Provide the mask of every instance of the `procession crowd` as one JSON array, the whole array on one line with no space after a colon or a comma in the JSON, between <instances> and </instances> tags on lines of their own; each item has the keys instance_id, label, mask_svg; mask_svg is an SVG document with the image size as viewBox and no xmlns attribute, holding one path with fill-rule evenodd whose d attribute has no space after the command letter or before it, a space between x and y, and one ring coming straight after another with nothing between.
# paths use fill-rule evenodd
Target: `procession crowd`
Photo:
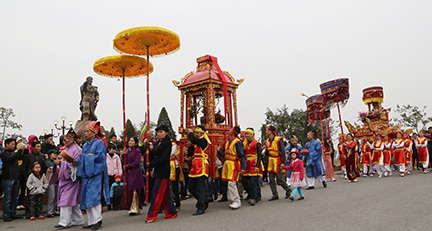
<instances>
[{"instance_id":1,"label":"procession crowd","mask_svg":"<svg viewBox=\"0 0 432 231\"><path fill-rule=\"evenodd\" d=\"M325 136L323 141L318 140L317 131L312 131L307 134L308 142L302 146L294 135L289 137L287 143L277 132L274 126L268 126L266 130L267 139L263 145L256 139L253 127L243 131L237 126L232 128L229 133L229 139L223 147L217 147L216 169L210 169L209 148L211 144L206 128L200 125L187 131L188 147L182 154L178 144L168 136L168 128L165 124L156 128L156 136L144 141L141 146L138 137L130 137L127 148L123 149L113 133L107 140L100 130L100 122L91 122L86 127L82 139L71 129L60 141L60 145L54 145L52 135L46 135L42 144L35 135L29 136L27 145L21 138L6 139L1 151L0 169L2 174L3 218L5 222L23 218L17 215L16 210L25 210L26 219L46 219L41 207L45 193L47 198L47 208L46 217L59 216L59 224L54 227L60 229L83 224L83 228L96 230L102 227L103 205L109 210L129 210L129 215L133 216L139 214L142 207L147 205L144 198L148 197L150 203L145 222L150 223L155 221L159 213L164 212L166 219L176 218L181 206L181 201L193 196L196 200L194 216L205 214L210 202L222 202L229 201L229 208L234 209L240 208L244 199L252 207L261 201L261 189L267 181L273 194L269 201L279 200L277 185L281 186L285 193L284 198L293 201L299 192L299 201L305 198L302 188L307 186L306 190L315 189L315 178L326 189L328 180L336 181L333 168L335 160L339 160L344 178L351 182L356 182L359 176L367 177L377 174L379 178L391 176L394 170L398 170L401 176L410 175L414 168L421 170L426 174L430 166L431 140L432 126L426 133L422 131L418 134L398 134L394 139L376 134L373 139L356 141L351 133L340 137L338 145L335 149L331 138ZM84 225L83 213L88 215L88 224ZM210 172L216 173L210 178Z\"/></svg>"}]
</instances>

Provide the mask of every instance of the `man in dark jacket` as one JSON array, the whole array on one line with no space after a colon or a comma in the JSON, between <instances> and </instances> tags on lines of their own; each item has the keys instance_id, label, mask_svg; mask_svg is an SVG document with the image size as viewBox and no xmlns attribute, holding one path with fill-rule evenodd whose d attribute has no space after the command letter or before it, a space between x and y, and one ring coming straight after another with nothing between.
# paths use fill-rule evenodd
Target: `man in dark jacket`
<instances>
[{"instance_id":1,"label":"man in dark jacket","mask_svg":"<svg viewBox=\"0 0 432 231\"><path fill-rule=\"evenodd\" d=\"M161 206L163 205L166 219L177 218L177 211L175 208L169 188L170 164L170 157L172 146L170 139L168 135L168 127L165 125L160 125L156 130L158 141L154 146L152 151L154 154L154 159L150 162L146 163L146 167L153 172L151 174L155 179L155 180L152 192L151 202L146 220L147 223L154 222L156 219Z\"/></svg>"},{"instance_id":2,"label":"man in dark jacket","mask_svg":"<svg viewBox=\"0 0 432 231\"><path fill-rule=\"evenodd\" d=\"M21 172L26 179L32 173L33 165L36 161L37 162L41 165L41 173L45 173L47 169L47 167L44 155L41 151L41 144L38 140L32 143L33 148L32 152L24 156L23 161L21 168Z\"/></svg>"},{"instance_id":3,"label":"man in dark jacket","mask_svg":"<svg viewBox=\"0 0 432 231\"><path fill-rule=\"evenodd\" d=\"M14 219L21 219L22 217L16 215L16 208L18 203L19 191L19 174L18 159L22 158L23 152L25 148L25 145L23 145L16 151L16 143L14 139L6 139L5 144L6 150L2 152L1 157L3 164L3 177L2 184L4 192L3 205L3 220L6 222L12 221Z\"/></svg>"},{"instance_id":4,"label":"man in dark jacket","mask_svg":"<svg viewBox=\"0 0 432 231\"><path fill-rule=\"evenodd\" d=\"M34 141L32 144L33 149L31 153L26 154L23 156L23 160L20 171L21 177L23 178L24 182L27 182L28 177L32 172L33 166L35 162L39 163L41 167L41 173L46 173L47 167L45 159L45 155L41 152L41 145L40 141ZM27 218L29 218L29 210L28 206L25 206L26 214ZM27 195L29 195L28 189L27 191Z\"/></svg>"},{"instance_id":5,"label":"man in dark jacket","mask_svg":"<svg viewBox=\"0 0 432 231\"><path fill-rule=\"evenodd\" d=\"M47 154L49 150L54 149L56 149L56 145L55 147L53 140L53 136L52 134L48 134L44 136L44 142L41 146L41 151L43 154Z\"/></svg>"}]
</instances>

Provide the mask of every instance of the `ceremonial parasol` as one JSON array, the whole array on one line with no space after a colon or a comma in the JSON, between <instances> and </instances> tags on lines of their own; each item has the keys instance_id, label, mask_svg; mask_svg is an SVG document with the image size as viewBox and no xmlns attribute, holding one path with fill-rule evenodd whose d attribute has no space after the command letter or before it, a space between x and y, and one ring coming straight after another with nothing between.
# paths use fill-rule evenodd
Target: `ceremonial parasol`
<instances>
[{"instance_id":1,"label":"ceremonial parasol","mask_svg":"<svg viewBox=\"0 0 432 231\"><path fill-rule=\"evenodd\" d=\"M115 78L122 78L123 114L123 143L124 151L126 148L126 134L125 99L125 78L132 78L142 76L146 73L153 72L153 65L145 59L136 56L118 55L116 56L110 56L97 60L94 65L93 69L97 74L108 77ZM126 171L123 173L126 179ZM126 157L124 162L126 165ZM126 193L125 196L126 199Z\"/></svg>"},{"instance_id":2,"label":"ceremonial parasol","mask_svg":"<svg viewBox=\"0 0 432 231\"><path fill-rule=\"evenodd\" d=\"M146 26L144 27L138 27L125 30L116 35L114 39L114 49L121 53L124 53L142 56L147 55L147 62L149 62L150 56L155 57L161 56L176 52L180 47L180 40L178 35L171 31L163 28ZM147 69L147 121L150 122L149 78L149 69ZM145 175L147 175L146 188L146 200L148 203L148 169ZM148 151L146 161L149 160Z\"/></svg>"},{"instance_id":3,"label":"ceremonial parasol","mask_svg":"<svg viewBox=\"0 0 432 231\"><path fill-rule=\"evenodd\" d=\"M339 118L341 130L342 134L343 134L342 120L341 117L340 109L340 105L341 103L342 107L346 104L349 98L349 79L347 78L339 78L341 79L337 79L326 82L320 85L322 96L323 98L325 103L329 109L335 106L336 105L338 109Z\"/></svg>"},{"instance_id":4,"label":"ceremonial parasol","mask_svg":"<svg viewBox=\"0 0 432 231\"><path fill-rule=\"evenodd\" d=\"M330 117L330 110L327 109L322 96L323 95L319 94L307 98L306 102L307 108L307 118L310 126L315 121L320 121L322 140L324 137L323 130L322 121Z\"/></svg>"}]
</instances>

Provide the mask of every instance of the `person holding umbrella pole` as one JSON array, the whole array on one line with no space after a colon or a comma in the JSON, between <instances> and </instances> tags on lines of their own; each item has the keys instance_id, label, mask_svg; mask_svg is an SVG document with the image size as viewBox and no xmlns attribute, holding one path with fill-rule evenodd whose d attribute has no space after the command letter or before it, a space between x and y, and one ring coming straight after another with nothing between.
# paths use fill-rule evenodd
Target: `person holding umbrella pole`
<instances>
[{"instance_id":1,"label":"person holding umbrella pole","mask_svg":"<svg viewBox=\"0 0 432 231\"><path fill-rule=\"evenodd\" d=\"M158 213L162 205L165 213L165 219L177 218L177 211L172 200L171 193L169 189L170 165L170 156L172 148L171 140L168 135L168 127L165 125L161 125L156 128L156 132L158 141L154 144L154 148L150 147L154 159L150 162L146 162L145 167L148 168L151 173L151 176L155 178L154 185L152 189L151 199L147 217L146 219L146 223L150 223L154 222L157 218Z\"/></svg>"}]
</instances>

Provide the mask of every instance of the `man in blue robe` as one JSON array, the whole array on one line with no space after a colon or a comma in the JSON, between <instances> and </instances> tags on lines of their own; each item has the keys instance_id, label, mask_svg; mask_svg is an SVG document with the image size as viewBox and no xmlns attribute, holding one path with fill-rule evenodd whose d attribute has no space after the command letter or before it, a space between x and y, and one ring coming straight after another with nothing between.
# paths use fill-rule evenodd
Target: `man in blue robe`
<instances>
[{"instance_id":1,"label":"man in blue robe","mask_svg":"<svg viewBox=\"0 0 432 231\"><path fill-rule=\"evenodd\" d=\"M100 228L102 224L102 215L101 215L103 203L109 204L110 202L109 187L106 160L106 144L101 139L103 136L100 130L100 122L93 121L88 124L84 132L84 137L87 141L84 145L80 158L77 161L77 176L81 178L81 191L80 210L86 210L88 218L88 225L82 228L96 230Z\"/></svg>"},{"instance_id":2,"label":"man in blue robe","mask_svg":"<svg viewBox=\"0 0 432 231\"><path fill-rule=\"evenodd\" d=\"M309 151L309 155L307 159L306 170L306 174L309 186L306 190L314 189L315 177L322 183L324 188L328 187L325 178L326 172L324 166L322 162L322 147L320 142L315 139L317 136L317 131L310 131L307 135L309 142L305 148Z\"/></svg>"}]
</instances>

